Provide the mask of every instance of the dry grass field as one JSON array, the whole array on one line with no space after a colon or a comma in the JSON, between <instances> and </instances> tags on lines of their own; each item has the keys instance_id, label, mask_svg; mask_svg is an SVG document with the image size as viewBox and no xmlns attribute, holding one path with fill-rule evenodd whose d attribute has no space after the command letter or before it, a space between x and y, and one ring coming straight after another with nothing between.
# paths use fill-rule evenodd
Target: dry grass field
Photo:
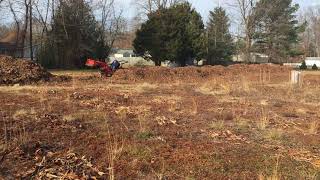
<instances>
[{"instance_id":1,"label":"dry grass field","mask_svg":"<svg viewBox=\"0 0 320 180\"><path fill-rule=\"evenodd\" d=\"M7 179L31 178L40 179L193 179L258 179L262 180L293 179L320 179L320 75L305 75L302 85L293 85L289 83L290 70L280 66L254 65L248 66L242 65L225 68L221 67L199 69L194 67L184 69L168 70L164 68L157 68L119 70L111 79L100 78L97 72L58 71L53 74L73 76L71 81L56 83L52 82L23 86L0 86L0 138L0 178Z\"/></svg>"}]
</instances>

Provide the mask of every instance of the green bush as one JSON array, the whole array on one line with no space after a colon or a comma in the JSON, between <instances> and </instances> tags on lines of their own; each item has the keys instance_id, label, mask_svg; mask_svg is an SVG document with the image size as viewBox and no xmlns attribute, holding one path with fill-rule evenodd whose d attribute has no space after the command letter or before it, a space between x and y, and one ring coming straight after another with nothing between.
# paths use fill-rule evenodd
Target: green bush
<instances>
[{"instance_id":1,"label":"green bush","mask_svg":"<svg viewBox=\"0 0 320 180\"><path fill-rule=\"evenodd\" d=\"M300 67L301 70L303 70L307 69L307 66L305 61L303 61L301 66Z\"/></svg>"},{"instance_id":2,"label":"green bush","mask_svg":"<svg viewBox=\"0 0 320 180\"><path fill-rule=\"evenodd\" d=\"M312 70L318 70L318 68L316 64L315 63L312 67Z\"/></svg>"}]
</instances>

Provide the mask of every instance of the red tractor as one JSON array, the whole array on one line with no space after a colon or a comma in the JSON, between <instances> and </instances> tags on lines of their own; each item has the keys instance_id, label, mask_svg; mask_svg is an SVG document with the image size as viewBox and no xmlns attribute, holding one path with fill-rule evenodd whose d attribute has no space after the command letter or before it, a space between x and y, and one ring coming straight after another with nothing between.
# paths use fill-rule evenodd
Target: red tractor
<instances>
[{"instance_id":1,"label":"red tractor","mask_svg":"<svg viewBox=\"0 0 320 180\"><path fill-rule=\"evenodd\" d=\"M112 62L111 66L110 66L106 63L104 62L91 59L87 59L86 64L86 66L91 67L95 67L100 69L100 71L101 75L108 76L106 77L111 77L114 72L119 68L120 68L120 63L116 60Z\"/></svg>"}]
</instances>

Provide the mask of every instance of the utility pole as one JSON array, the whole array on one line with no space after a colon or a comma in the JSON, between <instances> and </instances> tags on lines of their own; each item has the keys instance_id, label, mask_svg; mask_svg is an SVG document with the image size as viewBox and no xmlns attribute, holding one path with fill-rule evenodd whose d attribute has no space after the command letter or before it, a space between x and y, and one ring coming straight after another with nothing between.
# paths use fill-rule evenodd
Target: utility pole
<instances>
[{"instance_id":1,"label":"utility pole","mask_svg":"<svg viewBox=\"0 0 320 180\"><path fill-rule=\"evenodd\" d=\"M35 60L33 58L33 44L32 40L33 42L32 31L32 0L29 0L30 16L29 14L30 18L29 16L30 24L30 55L31 61Z\"/></svg>"}]
</instances>

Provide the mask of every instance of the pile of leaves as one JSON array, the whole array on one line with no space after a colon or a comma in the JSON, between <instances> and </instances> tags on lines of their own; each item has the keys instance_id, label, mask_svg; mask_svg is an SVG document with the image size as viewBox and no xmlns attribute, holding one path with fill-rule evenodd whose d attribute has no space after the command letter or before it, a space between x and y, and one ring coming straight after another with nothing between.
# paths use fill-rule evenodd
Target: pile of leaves
<instances>
[{"instance_id":1,"label":"pile of leaves","mask_svg":"<svg viewBox=\"0 0 320 180\"><path fill-rule=\"evenodd\" d=\"M42 81L48 81L54 76L51 74L38 64L28 60L22 59L15 59L9 56L0 56L0 84L12 85L13 84L30 84Z\"/></svg>"},{"instance_id":2,"label":"pile of leaves","mask_svg":"<svg viewBox=\"0 0 320 180\"><path fill-rule=\"evenodd\" d=\"M62 154L48 153L46 157L45 155L40 162L36 164L36 165L26 176L27 178L42 179L81 179L106 179L106 174L100 171L95 167L93 165L85 156L81 157L74 153L68 152L69 153Z\"/></svg>"},{"instance_id":3,"label":"pile of leaves","mask_svg":"<svg viewBox=\"0 0 320 180\"><path fill-rule=\"evenodd\" d=\"M40 82L48 82L46 81L55 82L59 82L70 81L72 77L68 76L57 76L53 75L40 65L32 61L24 59L15 59L9 56L1 56L0 54L0 85L13 85L17 84L21 85L32 84Z\"/></svg>"}]
</instances>

